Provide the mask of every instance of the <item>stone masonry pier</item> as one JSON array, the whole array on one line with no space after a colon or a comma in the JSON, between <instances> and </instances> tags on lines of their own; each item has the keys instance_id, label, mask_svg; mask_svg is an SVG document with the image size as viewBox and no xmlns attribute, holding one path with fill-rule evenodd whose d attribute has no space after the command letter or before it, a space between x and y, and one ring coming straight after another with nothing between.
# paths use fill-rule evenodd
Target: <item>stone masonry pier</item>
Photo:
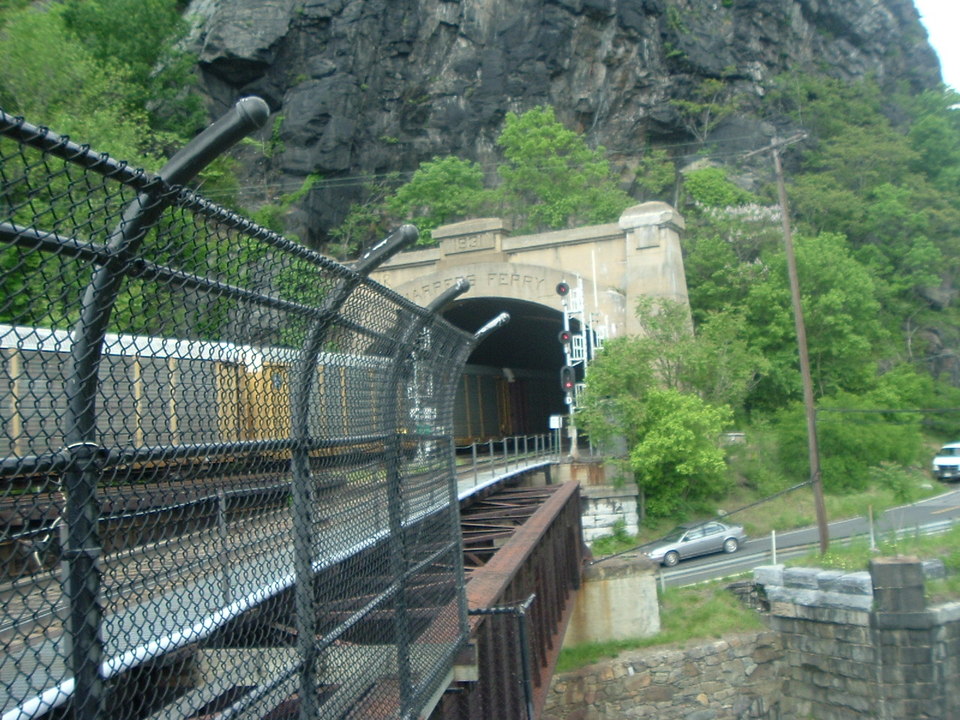
<instances>
[{"instance_id":1,"label":"stone masonry pier","mask_svg":"<svg viewBox=\"0 0 960 720\"><path fill-rule=\"evenodd\" d=\"M771 626L780 636L784 654L782 696L790 717L824 720L911 720L960 718L960 602L928 607L925 595L925 577L943 576L943 563L901 557L873 559L869 571L851 572L772 566L757 568L754 574L768 601Z\"/></svg>"}]
</instances>

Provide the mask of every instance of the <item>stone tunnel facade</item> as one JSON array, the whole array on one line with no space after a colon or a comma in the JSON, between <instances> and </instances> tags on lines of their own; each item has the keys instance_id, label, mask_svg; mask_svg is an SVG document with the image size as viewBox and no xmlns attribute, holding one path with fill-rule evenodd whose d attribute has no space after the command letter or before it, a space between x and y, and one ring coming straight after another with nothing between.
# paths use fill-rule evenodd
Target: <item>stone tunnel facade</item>
<instances>
[{"instance_id":1,"label":"stone tunnel facade","mask_svg":"<svg viewBox=\"0 0 960 720\"><path fill-rule=\"evenodd\" d=\"M461 277L471 282L471 289L463 298L500 297L529 301L561 310L561 299L554 290L561 280L582 291L586 324L604 323L610 337L639 332L635 309L640 296L663 297L686 304L688 300L680 242L684 221L672 207L662 202L649 202L626 209L616 223L521 236L510 236L503 220L496 218L475 219L440 227L432 233L440 246L403 253L385 264L371 277L423 306Z\"/></svg>"}]
</instances>

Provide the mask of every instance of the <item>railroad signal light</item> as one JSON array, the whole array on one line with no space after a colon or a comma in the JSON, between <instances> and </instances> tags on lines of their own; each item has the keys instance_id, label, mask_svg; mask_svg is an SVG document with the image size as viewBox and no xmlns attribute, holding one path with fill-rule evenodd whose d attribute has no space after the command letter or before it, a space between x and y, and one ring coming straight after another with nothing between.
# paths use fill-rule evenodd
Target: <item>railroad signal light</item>
<instances>
[{"instance_id":1,"label":"railroad signal light","mask_svg":"<svg viewBox=\"0 0 960 720\"><path fill-rule=\"evenodd\" d=\"M568 330L561 330L558 335L558 339L561 344L566 345L570 344L572 340L572 333Z\"/></svg>"},{"instance_id":2,"label":"railroad signal light","mask_svg":"<svg viewBox=\"0 0 960 720\"><path fill-rule=\"evenodd\" d=\"M576 382L575 377L575 371L573 367L565 364L560 371L561 389L567 393L571 393L574 391Z\"/></svg>"},{"instance_id":3,"label":"railroad signal light","mask_svg":"<svg viewBox=\"0 0 960 720\"><path fill-rule=\"evenodd\" d=\"M568 295L570 291L570 287L568 283L562 281L556 285L556 292L559 296L564 297Z\"/></svg>"}]
</instances>

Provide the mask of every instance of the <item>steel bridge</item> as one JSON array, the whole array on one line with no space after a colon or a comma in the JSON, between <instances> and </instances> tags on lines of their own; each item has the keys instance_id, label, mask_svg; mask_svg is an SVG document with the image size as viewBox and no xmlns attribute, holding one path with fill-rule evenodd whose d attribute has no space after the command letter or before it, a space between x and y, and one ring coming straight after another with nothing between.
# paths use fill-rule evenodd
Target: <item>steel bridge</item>
<instances>
[{"instance_id":1,"label":"steel bridge","mask_svg":"<svg viewBox=\"0 0 960 720\"><path fill-rule=\"evenodd\" d=\"M459 374L473 348L507 320L499 315L471 333L444 321L441 311L469 287L457 281L422 307L370 279L371 271L417 237L414 227L402 227L350 268L339 264L203 198L189 186L208 163L268 119L265 102L246 97L154 174L140 170L0 110L0 359L5 385L0 411L0 530L0 710L3 719L136 720L158 718L532 718L538 713L572 594L579 582L581 544L578 487L548 482L557 450L546 436L490 441L459 468L454 446L453 397Z\"/></svg>"}]
</instances>

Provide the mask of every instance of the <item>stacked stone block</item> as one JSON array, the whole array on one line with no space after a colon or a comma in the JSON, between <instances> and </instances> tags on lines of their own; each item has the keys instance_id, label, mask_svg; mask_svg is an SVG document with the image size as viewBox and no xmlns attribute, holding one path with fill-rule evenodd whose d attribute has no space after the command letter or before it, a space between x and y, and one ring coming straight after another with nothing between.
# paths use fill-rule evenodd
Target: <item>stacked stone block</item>
<instances>
[{"instance_id":1,"label":"stacked stone block","mask_svg":"<svg viewBox=\"0 0 960 720\"><path fill-rule=\"evenodd\" d=\"M773 720L960 720L960 602L928 607L924 581L945 574L941 561L923 563L915 558L882 558L872 561L869 571L851 572L772 566L756 568L755 577L764 607L769 610L770 632L731 638L691 648L625 652L613 660L555 676L542 720L612 720L616 718L656 718L666 720L742 720L746 718Z\"/></svg>"},{"instance_id":2,"label":"stacked stone block","mask_svg":"<svg viewBox=\"0 0 960 720\"><path fill-rule=\"evenodd\" d=\"M626 718L647 718L659 720L741 720L749 718L780 719L779 665L781 654L778 637L770 631L729 637L716 641L681 649L674 648L626 652L614 659L555 676L540 720L622 720Z\"/></svg>"},{"instance_id":3,"label":"stacked stone block","mask_svg":"<svg viewBox=\"0 0 960 720\"><path fill-rule=\"evenodd\" d=\"M638 531L638 492L637 485L633 483L626 483L622 486L606 485L587 485L581 487L583 536L586 542L591 542L600 537L612 534L618 522L622 522L624 532L634 536Z\"/></svg>"},{"instance_id":4,"label":"stacked stone block","mask_svg":"<svg viewBox=\"0 0 960 720\"><path fill-rule=\"evenodd\" d=\"M756 582L763 587L770 611L772 629L779 631L784 648L785 672L783 691L785 705L795 717L814 717L820 720L861 720L866 717L882 720L960 718L960 677L958 673L960 646L960 605L952 604L928 609L925 596L925 574L942 574L942 564L924 564L915 558L882 558L872 561L869 571L850 573L812 569L771 566L755 569Z\"/></svg>"}]
</instances>

